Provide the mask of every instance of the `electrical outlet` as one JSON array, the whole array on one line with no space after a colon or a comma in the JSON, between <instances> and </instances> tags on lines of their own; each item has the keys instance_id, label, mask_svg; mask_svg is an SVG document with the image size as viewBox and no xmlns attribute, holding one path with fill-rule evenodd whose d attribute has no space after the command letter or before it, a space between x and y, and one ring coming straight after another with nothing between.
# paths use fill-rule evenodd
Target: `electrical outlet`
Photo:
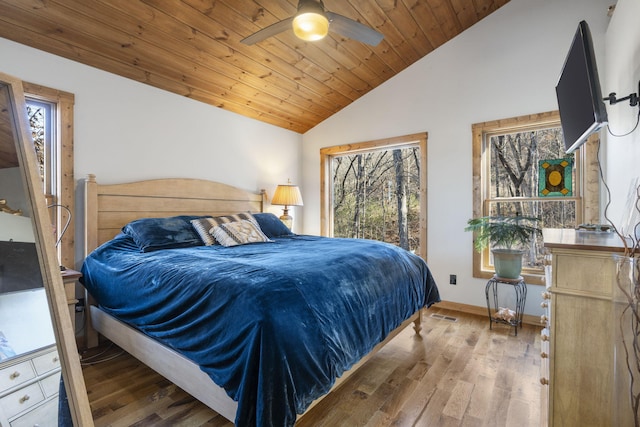
<instances>
[{"instance_id":1,"label":"electrical outlet","mask_svg":"<svg viewBox=\"0 0 640 427\"><path fill-rule=\"evenodd\" d=\"M76 304L75 307L75 311L79 313L84 311L84 308L85 302L84 298L80 298Z\"/></svg>"},{"instance_id":2,"label":"electrical outlet","mask_svg":"<svg viewBox=\"0 0 640 427\"><path fill-rule=\"evenodd\" d=\"M452 285L456 285L457 283L457 276L454 274L450 274L450 278L449 283Z\"/></svg>"}]
</instances>

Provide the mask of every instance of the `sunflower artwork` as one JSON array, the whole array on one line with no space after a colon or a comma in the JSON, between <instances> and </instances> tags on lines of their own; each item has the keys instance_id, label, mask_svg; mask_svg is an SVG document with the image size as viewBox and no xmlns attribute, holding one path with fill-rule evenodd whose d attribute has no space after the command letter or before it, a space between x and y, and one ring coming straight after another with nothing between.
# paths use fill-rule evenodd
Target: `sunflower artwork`
<instances>
[{"instance_id":1,"label":"sunflower artwork","mask_svg":"<svg viewBox=\"0 0 640 427\"><path fill-rule=\"evenodd\" d=\"M559 159L539 160L539 170L538 193L539 197L555 197L572 196L572 174L573 158L561 158Z\"/></svg>"}]
</instances>

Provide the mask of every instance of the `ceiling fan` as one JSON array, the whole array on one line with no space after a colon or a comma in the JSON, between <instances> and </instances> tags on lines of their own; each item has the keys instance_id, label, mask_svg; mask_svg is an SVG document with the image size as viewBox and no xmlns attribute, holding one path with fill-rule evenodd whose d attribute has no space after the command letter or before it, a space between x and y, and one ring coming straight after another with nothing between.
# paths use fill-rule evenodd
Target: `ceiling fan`
<instances>
[{"instance_id":1,"label":"ceiling fan","mask_svg":"<svg viewBox=\"0 0 640 427\"><path fill-rule=\"evenodd\" d=\"M313 41L322 39L331 31L346 37L374 46L378 45L383 38L381 33L350 18L326 10L322 0L299 0L296 15L273 24L241 40L243 44L252 45L292 28L296 36L305 41Z\"/></svg>"}]
</instances>

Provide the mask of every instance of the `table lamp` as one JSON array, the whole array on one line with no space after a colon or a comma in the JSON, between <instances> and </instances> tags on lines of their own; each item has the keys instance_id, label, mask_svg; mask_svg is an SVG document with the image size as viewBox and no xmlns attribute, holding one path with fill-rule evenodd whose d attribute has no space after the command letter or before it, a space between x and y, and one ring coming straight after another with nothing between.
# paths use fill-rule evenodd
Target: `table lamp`
<instances>
[{"instance_id":1,"label":"table lamp","mask_svg":"<svg viewBox=\"0 0 640 427\"><path fill-rule=\"evenodd\" d=\"M272 199L272 205L283 205L284 207L282 216L280 216L280 220L290 229L292 230L293 218L288 211L289 206L303 206L303 202L299 188L288 180L288 184L278 185Z\"/></svg>"}]
</instances>

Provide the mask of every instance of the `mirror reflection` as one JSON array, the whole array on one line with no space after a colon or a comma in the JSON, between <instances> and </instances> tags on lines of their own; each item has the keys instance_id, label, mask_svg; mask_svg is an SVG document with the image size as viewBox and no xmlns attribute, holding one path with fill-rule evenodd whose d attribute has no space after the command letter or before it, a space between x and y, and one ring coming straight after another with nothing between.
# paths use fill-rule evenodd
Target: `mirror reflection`
<instances>
[{"instance_id":1,"label":"mirror reflection","mask_svg":"<svg viewBox=\"0 0 640 427\"><path fill-rule=\"evenodd\" d=\"M6 198L0 194L0 259L0 362L55 344L55 338L52 325L32 229L31 215L23 201L24 197L20 191L9 191L9 187L15 190L22 190L21 179L9 168L0 169L0 178L3 193L9 193Z\"/></svg>"},{"instance_id":2,"label":"mirror reflection","mask_svg":"<svg viewBox=\"0 0 640 427\"><path fill-rule=\"evenodd\" d=\"M22 140L16 133L14 95L11 86L0 82L0 426L19 426L26 425L59 426L59 393L61 389L61 373L65 368L59 355L55 331L50 309L55 303L44 275L47 263L42 242L42 233L53 233L52 229L39 231L38 225L42 220L36 220L41 213L33 212L38 206L30 196L38 186L28 180L31 174L22 160L24 156L20 144Z\"/></svg>"},{"instance_id":3,"label":"mirror reflection","mask_svg":"<svg viewBox=\"0 0 640 427\"><path fill-rule=\"evenodd\" d=\"M32 215L28 195L23 185L23 174L19 165L9 108L9 91L5 85L0 90L0 212L0 369L3 374L0 379L0 424L5 426L24 418L33 418L33 411L40 420L47 420L57 426L58 401L57 397L60 378L60 364L55 343L55 338L33 232ZM20 396L13 400L13 395Z\"/></svg>"}]
</instances>

